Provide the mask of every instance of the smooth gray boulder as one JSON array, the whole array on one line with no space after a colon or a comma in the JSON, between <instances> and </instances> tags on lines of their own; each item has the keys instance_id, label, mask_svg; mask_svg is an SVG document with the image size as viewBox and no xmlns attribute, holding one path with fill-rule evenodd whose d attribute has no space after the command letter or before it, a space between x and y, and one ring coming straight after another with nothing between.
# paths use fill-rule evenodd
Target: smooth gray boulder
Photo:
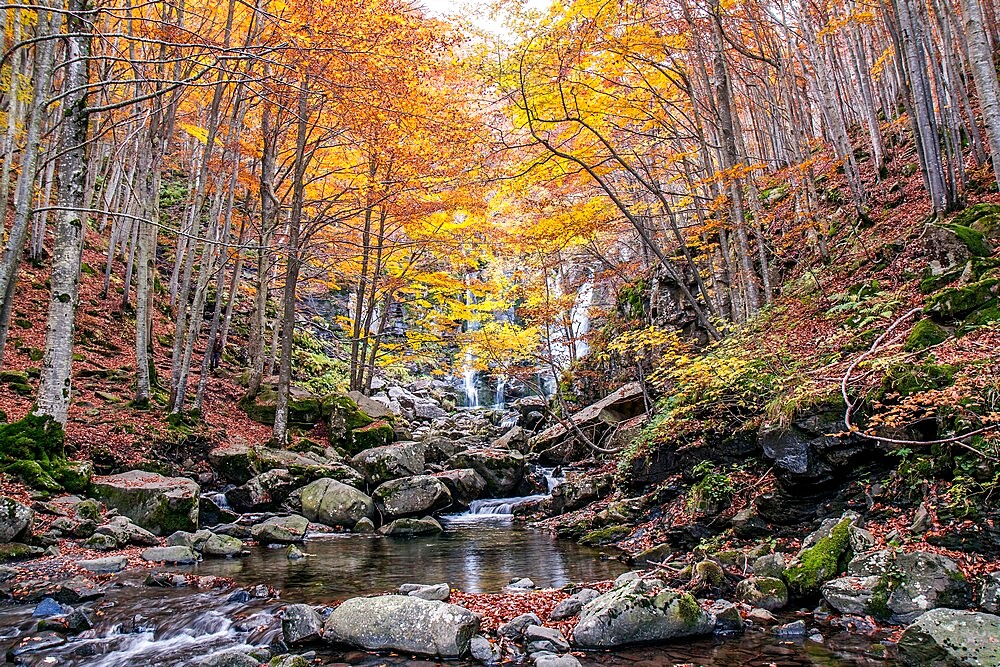
<instances>
[{"instance_id":1,"label":"smooth gray boulder","mask_svg":"<svg viewBox=\"0 0 1000 667\"><path fill-rule=\"evenodd\" d=\"M526 628L532 625L542 626L542 621L534 612L529 612L520 615L499 626L498 632L503 636L513 640L518 641L522 638Z\"/></svg>"},{"instance_id":2,"label":"smooth gray boulder","mask_svg":"<svg viewBox=\"0 0 1000 667\"><path fill-rule=\"evenodd\" d=\"M414 518L406 517L397 519L379 529L379 533L385 535L407 537L434 534L443 532L443 528L439 522L432 517L427 516L420 518Z\"/></svg>"},{"instance_id":3,"label":"smooth gray boulder","mask_svg":"<svg viewBox=\"0 0 1000 667\"><path fill-rule=\"evenodd\" d=\"M473 468L463 468L465 469L450 470L433 475L439 479L448 487L454 503L467 508L472 501L482 498L487 488L486 481Z\"/></svg>"},{"instance_id":4,"label":"smooth gray boulder","mask_svg":"<svg viewBox=\"0 0 1000 667\"><path fill-rule=\"evenodd\" d=\"M452 501L451 494L446 485L438 478L428 475L419 475L389 481L382 484L374 491L373 496L376 505L383 515L393 518L408 516L426 515L449 506Z\"/></svg>"},{"instance_id":5,"label":"smooth gray boulder","mask_svg":"<svg viewBox=\"0 0 1000 667\"><path fill-rule=\"evenodd\" d=\"M200 486L192 480L180 477L167 477L154 473L136 470L104 477L95 477L92 483L92 493L110 508L114 508L141 527L157 535L167 535L178 530L194 531L198 525Z\"/></svg>"},{"instance_id":6,"label":"smooth gray boulder","mask_svg":"<svg viewBox=\"0 0 1000 667\"><path fill-rule=\"evenodd\" d=\"M469 468L475 470L486 483L488 497L508 497L524 479L526 464L524 456L518 452L507 450L478 450L459 453L449 459L446 467L450 469L464 469Z\"/></svg>"},{"instance_id":7,"label":"smooth gray boulder","mask_svg":"<svg viewBox=\"0 0 1000 667\"><path fill-rule=\"evenodd\" d=\"M398 591L402 594L427 600L447 601L450 596L450 585L445 583L431 585L419 584L403 584Z\"/></svg>"},{"instance_id":8,"label":"smooth gray boulder","mask_svg":"<svg viewBox=\"0 0 1000 667\"><path fill-rule=\"evenodd\" d=\"M584 606L599 597L600 593L593 589L585 588L558 603L549 616L550 620L564 620L577 615Z\"/></svg>"},{"instance_id":9,"label":"smooth gray boulder","mask_svg":"<svg viewBox=\"0 0 1000 667\"><path fill-rule=\"evenodd\" d=\"M527 649L529 653L534 653L543 651L554 653L565 653L569 651L570 647L569 643L560 631L554 628L535 625L530 625L525 628L524 637Z\"/></svg>"},{"instance_id":10,"label":"smooth gray boulder","mask_svg":"<svg viewBox=\"0 0 1000 667\"><path fill-rule=\"evenodd\" d=\"M303 604L294 604L287 606L282 614L282 633L287 644L293 645L315 641L320 639L323 626L323 621L319 614L311 606Z\"/></svg>"},{"instance_id":11,"label":"smooth gray boulder","mask_svg":"<svg viewBox=\"0 0 1000 667\"><path fill-rule=\"evenodd\" d=\"M153 533L135 524L127 516L114 516L108 522L97 527L94 532L95 537L99 535L109 537L118 548L130 544L141 546L154 546L158 544L158 539Z\"/></svg>"},{"instance_id":12,"label":"smooth gray boulder","mask_svg":"<svg viewBox=\"0 0 1000 667\"><path fill-rule=\"evenodd\" d=\"M563 655L541 654L534 658L534 663L535 667L579 667L582 665L577 658L569 654Z\"/></svg>"},{"instance_id":13,"label":"smooth gray boulder","mask_svg":"<svg viewBox=\"0 0 1000 667\"><path fill-rule=\"evenodd\" d=\"M1000 612L1000 572L993 572L988 575L983 583L980 598L980 607L985 611L995 614Z\"/></svg>"},{"instance_id":14,"label":"smooth gray boulder","mask_svg":"<svg viewBox=\"0 0 1000 667\"><path fill-rule=\"evenodd\" d=\"M264 472L253 477L241 486L229 490L224 495L231 508L239 513L256 512L261 512L275 509L301 482L287 470L283 468L276 468Z\"/></svg>"},{"instance_id":15,"label":"smooth gray boulder","mask_svg":"<svg viewBox=\"0 0 1000 667\"><path fill-rule=\"evenodd\" d=\"M468 653L471 639L479 629L481 619L478 615L462 607L438 601L429 601L414 597L390 595L366 598L351 598L335 608L324 624L324 639L333 643L345 644L369 650L390 650L444 658L458 658Z\"/></svg>"},{"instance_id":16,"label":"smooth gray boulder","mask_svg":"<svg viewBox=\"0 0 1000 667\"><path fill-rule=\"evenodd\" d=\"M841 613L864 616L869 614L874 591L881 581L881 577L875 576L860 577L848 576L832 580L824 584L821 590L822 596L831 607Z\"/></svg>"},{"instance_id":17,"label":"smooth gray boulder","mask_svg":"<svg viewBox=\"0 0 1000 667\"><path fill-rule=\"evenodd\" d=\"M945 667L994 667L1000 664L1000 616L972 611L945 609L934 609L923 614L904 630L898 644L900 656L907 665L939 665Z\"/></svg>"},{"instance_id":18,"label":"smooth gray boulder","mask_svg":"<svg viewBox=\"0 0 1000 667\"><path fill-rule=\"evenodd\" d=\"M686 637L712 634L715 626L715 618L701 608L691 595L668 589L656 589L640 579L635 579L598 597L583 608L573 632L575 644L582 648L609 648L647 642L661 642Z\"/></svg>"},{"instance_id":19,"label":"smooth gray boulder","mask_svg":"<svg viewBox=\"0 0 1000 667\"><path fill-rule=\"evenodd\" d=\"M222 557L232 557L238 555L243 551L244 547L242 540L232 536L212 534L204 544L201 550L202 554L207 556Z\"/></svg>"},{"instance_id":20,"label":"smooth gray boulder","mask_svg":"<svg viewBox=\"0 0 1000 667\"><path fill-rule=\"evenodd\" d=\"M10 498L0 496L0 543L20 541L29 534L35 514L32 509Z\"/></svg>"},{"instance_id":21,"label":"smooth gray boulder","mask_svg":"<svg viewBox=\"0 0 1000 667\"><path fill-rule=\"evenodd\" d=\"M375 505L370 497L358 489L329 478L323 478L309 484L300 490L302 513L308 520L330 526L354 527L362 518L373 519L375 515Z\"/></svg>"},{"instance_id":22,"label":"smooth gray boulder","mask_svg":"<svg viewBox=\"0 0 1000 667\"><path fill-rule=\"evenodd\" d=\"M83 569L96 574L102 574L118 572L124 570L127 564L127 560L125 556L110 556L104 558L80 560L76 564Z\"/></svg>"},{"instance_id":23,"label":"smooth gray boulder","mask_svg":"<svg viewBox=\"0 0 1000 667\"><path fill-rule=\"evenodd\" d=\"M189 547L177 545L179 546L154 547L147 549L142 552L142 559L153 562L164 562L170 564L189 564L196 563L199 559L198 553Z\"/></svg>"},{"instance_id":24,"label":"smooth gray boulder","mask_svg":"<svg viewBox=\"0 0 1000 667\"><path fill-rule=\"evenodd\" d=\"M358 454L351 459L351 465L365 476L366 482L373 488L387 481L422 474L425 467L424 447L418 443L412 442L403 442L369 449Z\"/></svg>"},{"instance_id":25,"label":"smooth gray boulder","mask_svg":"<svg viewBox=\"0 0 1000 667\"><path fill-rule=\"evenodd\" d=\"M276 543L290 543L302 541L308 528L308 520L304 517L297 515L290 515L285 517L273 517L251 527L251 534L252 538L263 544Z\"/></svg>"}]
</instances>

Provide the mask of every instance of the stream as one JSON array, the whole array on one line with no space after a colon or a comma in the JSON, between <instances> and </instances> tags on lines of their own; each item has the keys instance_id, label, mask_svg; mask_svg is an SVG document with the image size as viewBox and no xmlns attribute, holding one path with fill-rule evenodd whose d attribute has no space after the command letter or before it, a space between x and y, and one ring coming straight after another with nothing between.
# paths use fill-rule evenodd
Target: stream
<instances>
[{"instance_id":1,"label":"stream","mask_svg":"<svg viewBox=\"0 0 1000 667\"><path fill-rule=\"evenodd\" d=\"M20 664L102 667L177 667L197 664L200 658L224 649L248 645L266 645L280 638L279 611L284 604L302 602L319 605L354 596L395 590L402 582L450 583L452 587L471 592L498 592L513 578L528 576L540 587L560 587L568 583L612 579L628 569L623 563L603 557L599 551L537 531L515 526L501 513L451 517L442 535L407 540L356 535L316 536L307 540L304 550L312 556L296 561L287 560L284 549L256 547L243 559L207 559L196 566L171 568L177 572L232 577L240 587L265 583L281 591L281 599L241 601L230 592L146 587L139 573L121 573L116 586L94 607L99 611L96 627L65 643L19 656ZM580 661L586 666L647 665L661 667L692 664L734 667L747 665L892 667L897 662L873 657L873 640L824 628L825 642L785 641L755 631L740 638L703 640L585 655ZM322 665L435 665L441 662L379 655L317 647ZM0 606L0 650L7 651L19 636L34 630L33 606ZM449 662L457 667L476 663Z\"/></svg>"}]
</instances>

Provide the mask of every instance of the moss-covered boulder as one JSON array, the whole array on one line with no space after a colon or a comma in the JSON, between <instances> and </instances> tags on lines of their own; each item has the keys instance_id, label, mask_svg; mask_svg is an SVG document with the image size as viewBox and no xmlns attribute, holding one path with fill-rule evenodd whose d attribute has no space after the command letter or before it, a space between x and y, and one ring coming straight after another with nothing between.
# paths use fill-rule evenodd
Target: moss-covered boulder
<instances>
[{"instance_id":1,"label":"moss-covered boulder","mask_svg":"<svg viewBox=\"0 0 1000 667\"><path fill-rule=\"evenodd\" d=\"M752 606L774 611L784 608L788 603L788 589L781 579L770 577L763 576L759 577L752 577L739 582L736 588L736 599Z\"/></svg>"},{"instance_id":2,"label":"moss-covered boulder","mask_svg":"<svg viewBox=\"0 0 1000 667\"><path fill-rule=\"evenodd\" d=\"M438 478L428 475L418 475L389 481L382 484L374 491L373 498L380 512L390 518L427 515L451 505L452 499L447 486Z\"/></svg>"},{"instance_id":3,"label":"moss-covered boulder","mask_svg":"<svg viewBox=\"0 0 1000 667\"><path fill-rule=\"evenodd\" d=\"M988 278L977 282L962 286L942 290L929 299L924 311L937 321L945 323L958 323L979 310L997 306L997 295L1000 293L1000 280L993 278Z\"/></svg>"},{"instance_id":4,"label":"moss-covered boulder","mask_svg":"<svg viewBox=\"0 0 1000 667\"><path fill-rule=\"evenodd\" d=\"M524 479L526 467L524 455L515 451L493 450L464 451L450 458L446 467L450 469L459 469L470 468L474 470L483 478L487 485L487 494L492 497L508 497Z\"/></svg>"},{"instance_id":5,"label":"moss-covered boulder","mask_svg":"<svg viewBox=\"0 0 1000 667\"><path fill-rule=\"evenodd\" d=\"M850 530L854 520L849 517L844 517L831 526L822 528L807 539L806 543L811 545L802 550L782 575L791 594L797 597L810 599L818 596L822 585L844 572L850 559Z\"/></svg>"},{"instance_id":6,"label":"moss-covered boulder","mask_svg":"<svg viewBox=\"0 0 1000 667\"><path fill-rule=\"evenodd\" d=\"M375 447L382 447L388 445L393 441L395 432L392 424L385 420L380 420L368 425L352 431L352 445L349 451L356 452L360 452Z\"/></svg>"},{"instance_id":7,"label":"moss-covered boulder","mask_svg":"<svg viewBox=\"0 0 1000 667\"><path fill-rule=\"evenodd\" d=\"M668 589L661 589L641 579L634 579L592 600L583 607L573 632L574 642L578 647L588 649L603 649L642 643L663 642L687 637L713 634L715 618L702 609L692 595Z\"/></svg>"},{"instance_id":8,"label":"moss-covered boulder","mask_svg":"<svg viewBox=\"0 0 1000 667\"><path fill-rule=\"evenodd\" d=\"M297 387L292 387L289 392L288 409L288 422L290 426L310 428L320 422L327 413L327 409L322 399L307 391ZM262 389L252 401L242 400L240 406L252 420L273 426L278 402L278 393L275 387L267 387Z\"/></svg>"},{"instance_id":9,"label":"moss-covered boulder","mask_svg":"<svg viewBox=\"0 0 1000 667\"><path fill-rule=\"evenodd\" d=\"M922 350L945 341L951 335L948 331L930 319L923 319L915 325L908 336L904 347L906 351L915 351Z\"/></svg>"},{"instance_id":10,"label":"moss-covered boulder","mask_svg":"<svg viewBox=\"0 0 1000 667\"><path fill-rule=\"evenodd\" d=\"M363 518L375 519L375 507L372 498L355 488L332 479L319 479L302 488L300 493L302 514L310 521L332 526L352 527Z\"/></svg>"},{"instance_id":11,"label":"moss-covered boulder","mask_svg":"<svg viewBox=\"0 0 1000 667\"><path fill-rule=\"evenodd\" d=\"M376 419L361 410L356 402L347 396L335 396L327 399L329 409L328 422L328 435L330 444L344 450L353 455L370 448L384 446L390 444L395 436L391 418L387 416L381 419Z\"/></svg>"},{"instance_id":12,"label":"moss-covered boulder","mask_svg":"<svg viewBox=\"0 0 1000 667\"><path fill-rule=\"evenodd\" d=\"M78 492L86 489L93 473L93 466L86 462L69 461L66 457L64 448L65 434L61 425L50 417L30 414L18 421L0 426L0 471L16 475L33 488L55 492L63 490Z\"/></svg>"},{"instance_id":13,"label":"moss-covered boulder","mask_svg":"<svg viewBox=\"0 0 1000 667\"><path fill-rule=\"evenodd\" d=\"M373 487L390 480L424 473L425 463L424 446L415 442L402 442L394 444L366 449L351 459L351 465L365 476L366 482Z\"/></svg>"},{"instance_id":14,"label":"moss-covered boulder","mask_svg":"<svg viewBox=\"0 0 1000 667\"><path fill-rule=\"evenodd\" d=\"M186 478L171 478L156 474L136 470L116 475L95 478L92 485L92 493L108 506L117 510L140 526L157 535L168 535L178 530L195 531L198 525L199 499L200 488L196 482Z\"/></svg>"}]
</instances>

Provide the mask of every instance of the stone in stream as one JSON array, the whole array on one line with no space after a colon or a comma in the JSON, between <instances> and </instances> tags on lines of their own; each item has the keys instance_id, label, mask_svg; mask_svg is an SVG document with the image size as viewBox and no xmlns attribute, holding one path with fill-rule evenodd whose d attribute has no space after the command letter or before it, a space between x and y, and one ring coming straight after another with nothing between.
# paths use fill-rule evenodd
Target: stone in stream
<instances>
[{"instance_id":1,"label":"stone in stream","mask_svg":"<svg viewBox=\"0 0 1000 667\"><path fill-rule=\"evenodd\" d=\"M226 502L236 511L244 513L268 511L277 507L300 483L299 479L283 468L276 468L262 473L253 477L241 486L231 489L225 493Z\"/></svg>"},{"instance_id":2,"label":"stone in stream","mask_svg":"<svg viewBox=\"0 0 1000 667\"><path fill-rule=\"evenodd\" d=\"M93 628L94 624L94 618L91 612L83 609L74 609L64 616L49 617L41 619L38 624L38 631L53 631L68 635L76 635Z\"/></svg>"},{"instance_id":3,"label":"stone in stream","mask_svg":"<svg viewBox=\"0 0 1000 667\"><path fill-rule=\"evenodd\" d=\"M805 623L802 619L772 628L772 634L781 637L800 637L806 635L806 628Z\"/></svg>"},{"instance_id":4,"label":"stone in stream","mask_svg":"<svg viewBox=\"0 0 1000 667\"><path fill-rule=\"evenodd\" d=\"M32 509L10 498L0 497L0 543L16 542L29 535L35 513Z\"/></svg>"},{"instance_id":5,"label":"stone in stream","mask_svg":"<svg viewBox=\"0 0 1000 667\"><path fill-rule=\"evenodd\" d=\"M142 553L142 559L152 562L164 562L170 564L191 564L196 563L199 559L199 554L189 547L178 545L177 546L155 547L144 550Z\"/></svg>"},{"instance_id":6,"label":"stone in stream","mask_svg":"<svg viewBox=\"0 0 1000 667\"><path fill-rule=\"evenodd\" d=\"M240 539L229 536L212 534L204 544L202 549L202 553L207 556L224 557L230 557L238 555L244 550L244 544Z\"/></svg>"},{"instance_id":7,"label":"stone in stream","mask_svg":"<svg viewBox=\"0 0 1000 667\"><path fill-rule=\"evenodd\" d=\"M357 522L352 529L352 532L360 534L369 534L375 532L375 525L373 521L367 517L364 517Z\"/></svg>"},{"instance_id":8,"label":"stone in stream","mask_svg":"<svg viewBox=\"0 0 1000 667\"><path fill-rule=\"evenodd\" d=\"M524 577L522 578L516 578L510 581L505 588L513 590L532 590L536 588L535 583L530 578Z\"/></svg>"},{"instance_id":9,"label":"stone in stream","mask_svg":"<svg viewBox=\"0 0 1000 667\"><path fill-rule=\"evenodd\" d=\"M503 636L513 640L518 641L522 638L525 630L528 626L534 625L541 626L542 622L538 615L532 612L528 612L515 617L509 621L499 626L498 632Z\"/></svg>"},{"instance_id":10,"label":"stone in stream","mask_svg":"<svg viewBox=\"0 0 1000 667\"><path fill-rule=\"evenodd\" d=\"M450 594L450 585L445 583L431 585L419 584L405 584L401 585L399 591L401 594L428 600L448 601Z\"/></svg>"},{"instance_id":11,"label":"stone in stream","mask_svg":"<svg viewBox=\"0 0 1000 667\"><path fill-rule=\"evenodd\" d=\"M486 481L473 468L464 468L466 469L450 470L433 475L439 479L448 487L454 503L467 508L472 501L482 498L487 488Z\"/></svg>"},{"instance_id":12,"label":"stone in stream","mask_svg":"<svg viewBox=\"0 0 1000 667\"><path fill-rule=\"evenodd\" d=\"M61 602L73 605L98 599L105 595L106 587L84 576L76 576L59 584L53 597Z\"/></svg>"},{"instance_id":13,"label":"stone in stream","mask_svg":"<svg viewBox=\"0 0 1000 667\"><path fill-rule=\"evenodd\" d=\"M462 469L469 468L473 469L483 478L487 486L487 494L491 497L508 497L522 481L525 475L526 465L524 456L518 452L506 450L479 450L462 452L450 458L447 463L447 469Z\"/></svg>"},{"instance_id":14,"label":"stone in stream","mask_svg":"<svg viewBox=\"0 0 1000 667\"><path fill-rule=\"evenodd\" d=\"M213 654L204 658L197 663L198 667L260 667L261 661L247 652L235 649Z\"/></svg>"},{"instance_id":15,"label":"stone in stream","mask_svg":"<svg viewBox=\"0 0 1000 667\"><path fill-rule=\"evenodd\" d=\"M581 667L581 664L577 658L571 655L541 654L534 658L535 667Z\"/></svg>"},{"instance_id":16,"label":"stone in stream","mask_svg":"<svg viewBox=\"0 0 1000 667\"><path fill-rule=\"evenodd\" d=\"M394 480L383 483L373 493L374 501L382 514L391 518L429 514L449 506L452 501L450 492L445 484L437 478L429 475L419 475Z\"/></svg>"},{"instance_id":17,"label":"stone in stream","mask_svg":"<svg viewBox=\"0 0 1000 667\"><path fill-rule=\"evenodd\" d=\"M716 621L714 632L717 634L739 634L744 632L744 623L739 611L733 603L721 599L716 601L706 610L715 617Z\"/></svg>"},{"instance_id":18,"label":"stone in stream","mask_svg":"<svg viewBox=\"0 0 1000 667\"><path fill-rule=\"evenodd\" d=\"M898 646L903 661L910 665L945 665L949 667L989 667L1000 665L1000 616L972 611L945 609L934 609L923 614L907 627L900 638Z\"/></svg>"},{"instance_id":19,"label":"stone in stream","mask_svg":"<svg viewBox=\"0 0 1000 667\"><path fill-rule=\"evenodd\" d=\"M96 546L101 545L101 540L96 536L105 536L111 539L115 545L113 548L123 547L130 544L140 546L154 546L159 543L157 537L151 532L135 524L127 516L116 516L109 519L107 523L97 526L92 537Z\"/></svg>"},{"instance_id":20,"label":"stone in stream","mask_svg":"<svg viewBox=\"0 0 1000 667\"><path fill-rule=\"evenodd\" d=\"M550 620L558 621L567 619L577 615L582 608L584 606L601 595L598 591L589 588L585 588L580 591L558 603L549 616Z\"/></svg>"},{"instance_id":21,"label":"stone in stream","mask_svg":"<svg viewBox=\"0 0 1000 667\"><path fill-rule=\"evenodd\" d=\"M46 650L66 643L67 639L63 636L55 632L48 631L22 637L7 653L7 658L16 664L21 661L15 660L18 656Z\"/></svg>"},{"instance_id":22,"label":"stone in stream","mask_svg":"<svg viewBox=\"0 0 1000 667\"><path fill-rule=\"evenodd\" d=\"M365 476L366 482L373 488L387 481L422 474L425 468L424 446L415 442L404 442L368 449L358 454L351 459L351 465Z\"/></svg>"},{"instance_id":23,"label":"stone in stream","mask_svg":"<svg viewBox=\"0 0 1000 667\"><path fill-rule=\"evenodd\" d=\"M290 645L294 645L319 640L322 632L323 622L321 617L311 606L303 604L295 604L287 606L283 613L281 625L285 642Z\"/></svg>"},{"instance_id":24,"label":"stone in stream","mask_svg":"<svg viewBox=\"0 0 1000 667\"><path fill-rule=\"evenodd\" d=\"M251 527L251 535L254 539L263 544L278 543L290 543L303 541L308 527L308 520L304 517L297 515L290 515L285 517L273 517Z\"/></svg>"},{"instance_id":25,"label":"stone in stream","mask_svg":"<svg viewBox=\"0 0 1000 667\"><path fill-rule=\"evenodd\" d=\"M41 618L55 616L62 616L71 612L72 608L61 604L51 597L42 600L35 608L31 615L36 618Z\"/></svg>"},{"instance_id":26,"label":"stone in stream","mask_svg":"<svg viewBox=\"0 0 1000 667\"><path fill-rule=\"evenodd\" d=\"M542 652L561 653L565 653L569 651L570 647L569 643L560 631L554 628L535 625L530 625L525 628L524 635L527 651L530 653Z\"/></svg>"},{"instance_id":27,"label":"stone in stream","mask_svg":"<svg viewBox=\"0 0 1000 667\"><path fill-rule=\"evenodd\" d=\"M115 475L93 478L92 493L110 508L114 508L140 526L157 535L166 535L178 530L196 530L198 523L200 486L188 478L167 477L154 473L135 470Z\"/></svg>"},{"instance_id":28,"label":"stone in stream","mask_svg":"<svg viewBox=\"0 0 1000 667\"><path fill-rule=\"evenodd\" d=\"M483 635L475 635L470 642L470 654L473 659L483 664L489 665L498 664L501 660L501 655L500 650Z\"/></svg>"},{"instance_id":29,"label":"stone in stream","mask_svg":"<svg viewBox=\"0 0 1000 667\"><path fill-rule=\"evenodd\" d=\"M330 526L355 526L360 519L373 519L375 515L375 506L371 498L360 490L332 479L324 478L311 483L301 489L301 499L302 513L308 520Z\"/></svg>"},{"instance_id":30,"label":"stone in stream","mask_svg":"<svg viewBox=\"0 0 1000 667\"><path fill-rule=\"evenodd\" d=\"M691 595L668 589L657 590L654 586L640 579L635 579L598 597L583 608L573 633L575 643L582 648L610 648L638 643L667 641L678 638L712 634L715 626L715 618L703 610Z\"/></svg>"},{"instance_id":31,"label":"stone in stream","mask_svg":"<svg viewBox=\"0 0 1000 667\"><path fill-rule=\"evenodd\" d=\"M443 532L443 528L437 520L429 516L419 518L399 518L380 528L378 532L385 535L395 536L410 537L420 535L434 534Z\"/></svg>"},{"instance_id":32,"label":"stone in stream","mask_svg":"<svg viewBox=\"0 0 1000 667\"><path fill-rule=\"evenodd\" d=\"M104 558L81 560L75 563L80 567L90 572L102 574L118 572L124 570L127 564L127 560L125 556L110 556Z\"/></svg>"},{"instance_id":33,"label":"stone in stream","mask_svg":"<svg viewBox=\"0 0 1000 667\"><path fill-rule=\"evenodd\" d=\"M203 529L194 533L183 531L178 531L170 535L166 539L166 546L185 546L200 552L213 534L213 533L207 530Z\"/></svg>"},{"instance_id":34,"label":"stone in stream","mask_svg":"<svg viewBox=\"0 0 1000 667\"><path fill-rule=\"evenodd\" d=\"M788 592L783 580L769 577L752 577L738 582L735 593L738 600L752 606L759 607L772 611L780 610L788 604Z\"/></svg>"},{"instance_id":35,"label":"stone in stream","mask_svg":"<svg viewBox=\"0 0 1000 667\"><path fill-rule=\"evenodd\" d=\"M297 655L283 655L274 657L267 663L267 667L308 667L312 664L311 660L303 656Z\"/></svg>"},{"instance_id":36,"label":"stone in stream","mask_svg":"<svg viewBox=\"0 0 1000 667\"><path fill-rule=\"evenodd\" d=\"M351 598L335 608L324 624L324 639L333 643L345 644L369 650L390 650L446 658L458 658L468 653L471 639L478 631L481 620L480 616L462 607L439 601L428 601L413 597L392 595L367 598Z\"/></svg>"}]
</instances>

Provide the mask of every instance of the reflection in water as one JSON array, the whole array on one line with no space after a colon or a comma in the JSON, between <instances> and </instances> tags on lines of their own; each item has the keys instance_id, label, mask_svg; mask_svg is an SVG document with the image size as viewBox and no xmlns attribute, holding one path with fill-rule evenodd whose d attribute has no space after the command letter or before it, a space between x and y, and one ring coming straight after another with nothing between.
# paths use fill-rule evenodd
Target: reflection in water
<instances>
[{"instance_id":1,"label":"reflection in water","mask_svg":"<svg viewBox=\"0 0 1000 667\"><path fill-rule=\"evenodd\" d=\"M267 646L280 638L280 608L294 602L326 603L352 596L390 590L405 582L448 583L457 588L480 592L498 591L513 577L528 576L542 587L557 587L573 581L610 579L626 569L620 562L601 560L599 552L545 534L495 522L453 524L444 535L407 540L345 535L308 540L304 549L313 557L288 562L284 549L255 548L251 556L241 560L209 560L185 571L234 577L242 585L268 583L281 591L281 600L232 601L227 593L145 587L135 573L119 575L119 582L97 606L96 627L64 644L18 656L19 664L100 667L180 667L198 664L204 656L240 646ZM710 639L584 655L580 660L586 667L671 666L689 664L719 667L764 667L773 663L782 667L891 667L896 662L875 658L870 640L845 634L830 635L823 644L781 641L758 631L741 638L722 640ZM442 663L397 656L377 656L318 645L319 661L326 665L396 666L437 665ZM31 605L0 607L0 652L4 652L36 628ZM458 660L447 665L470 667L475 663Z\"/></svg>"}]
</instances>

